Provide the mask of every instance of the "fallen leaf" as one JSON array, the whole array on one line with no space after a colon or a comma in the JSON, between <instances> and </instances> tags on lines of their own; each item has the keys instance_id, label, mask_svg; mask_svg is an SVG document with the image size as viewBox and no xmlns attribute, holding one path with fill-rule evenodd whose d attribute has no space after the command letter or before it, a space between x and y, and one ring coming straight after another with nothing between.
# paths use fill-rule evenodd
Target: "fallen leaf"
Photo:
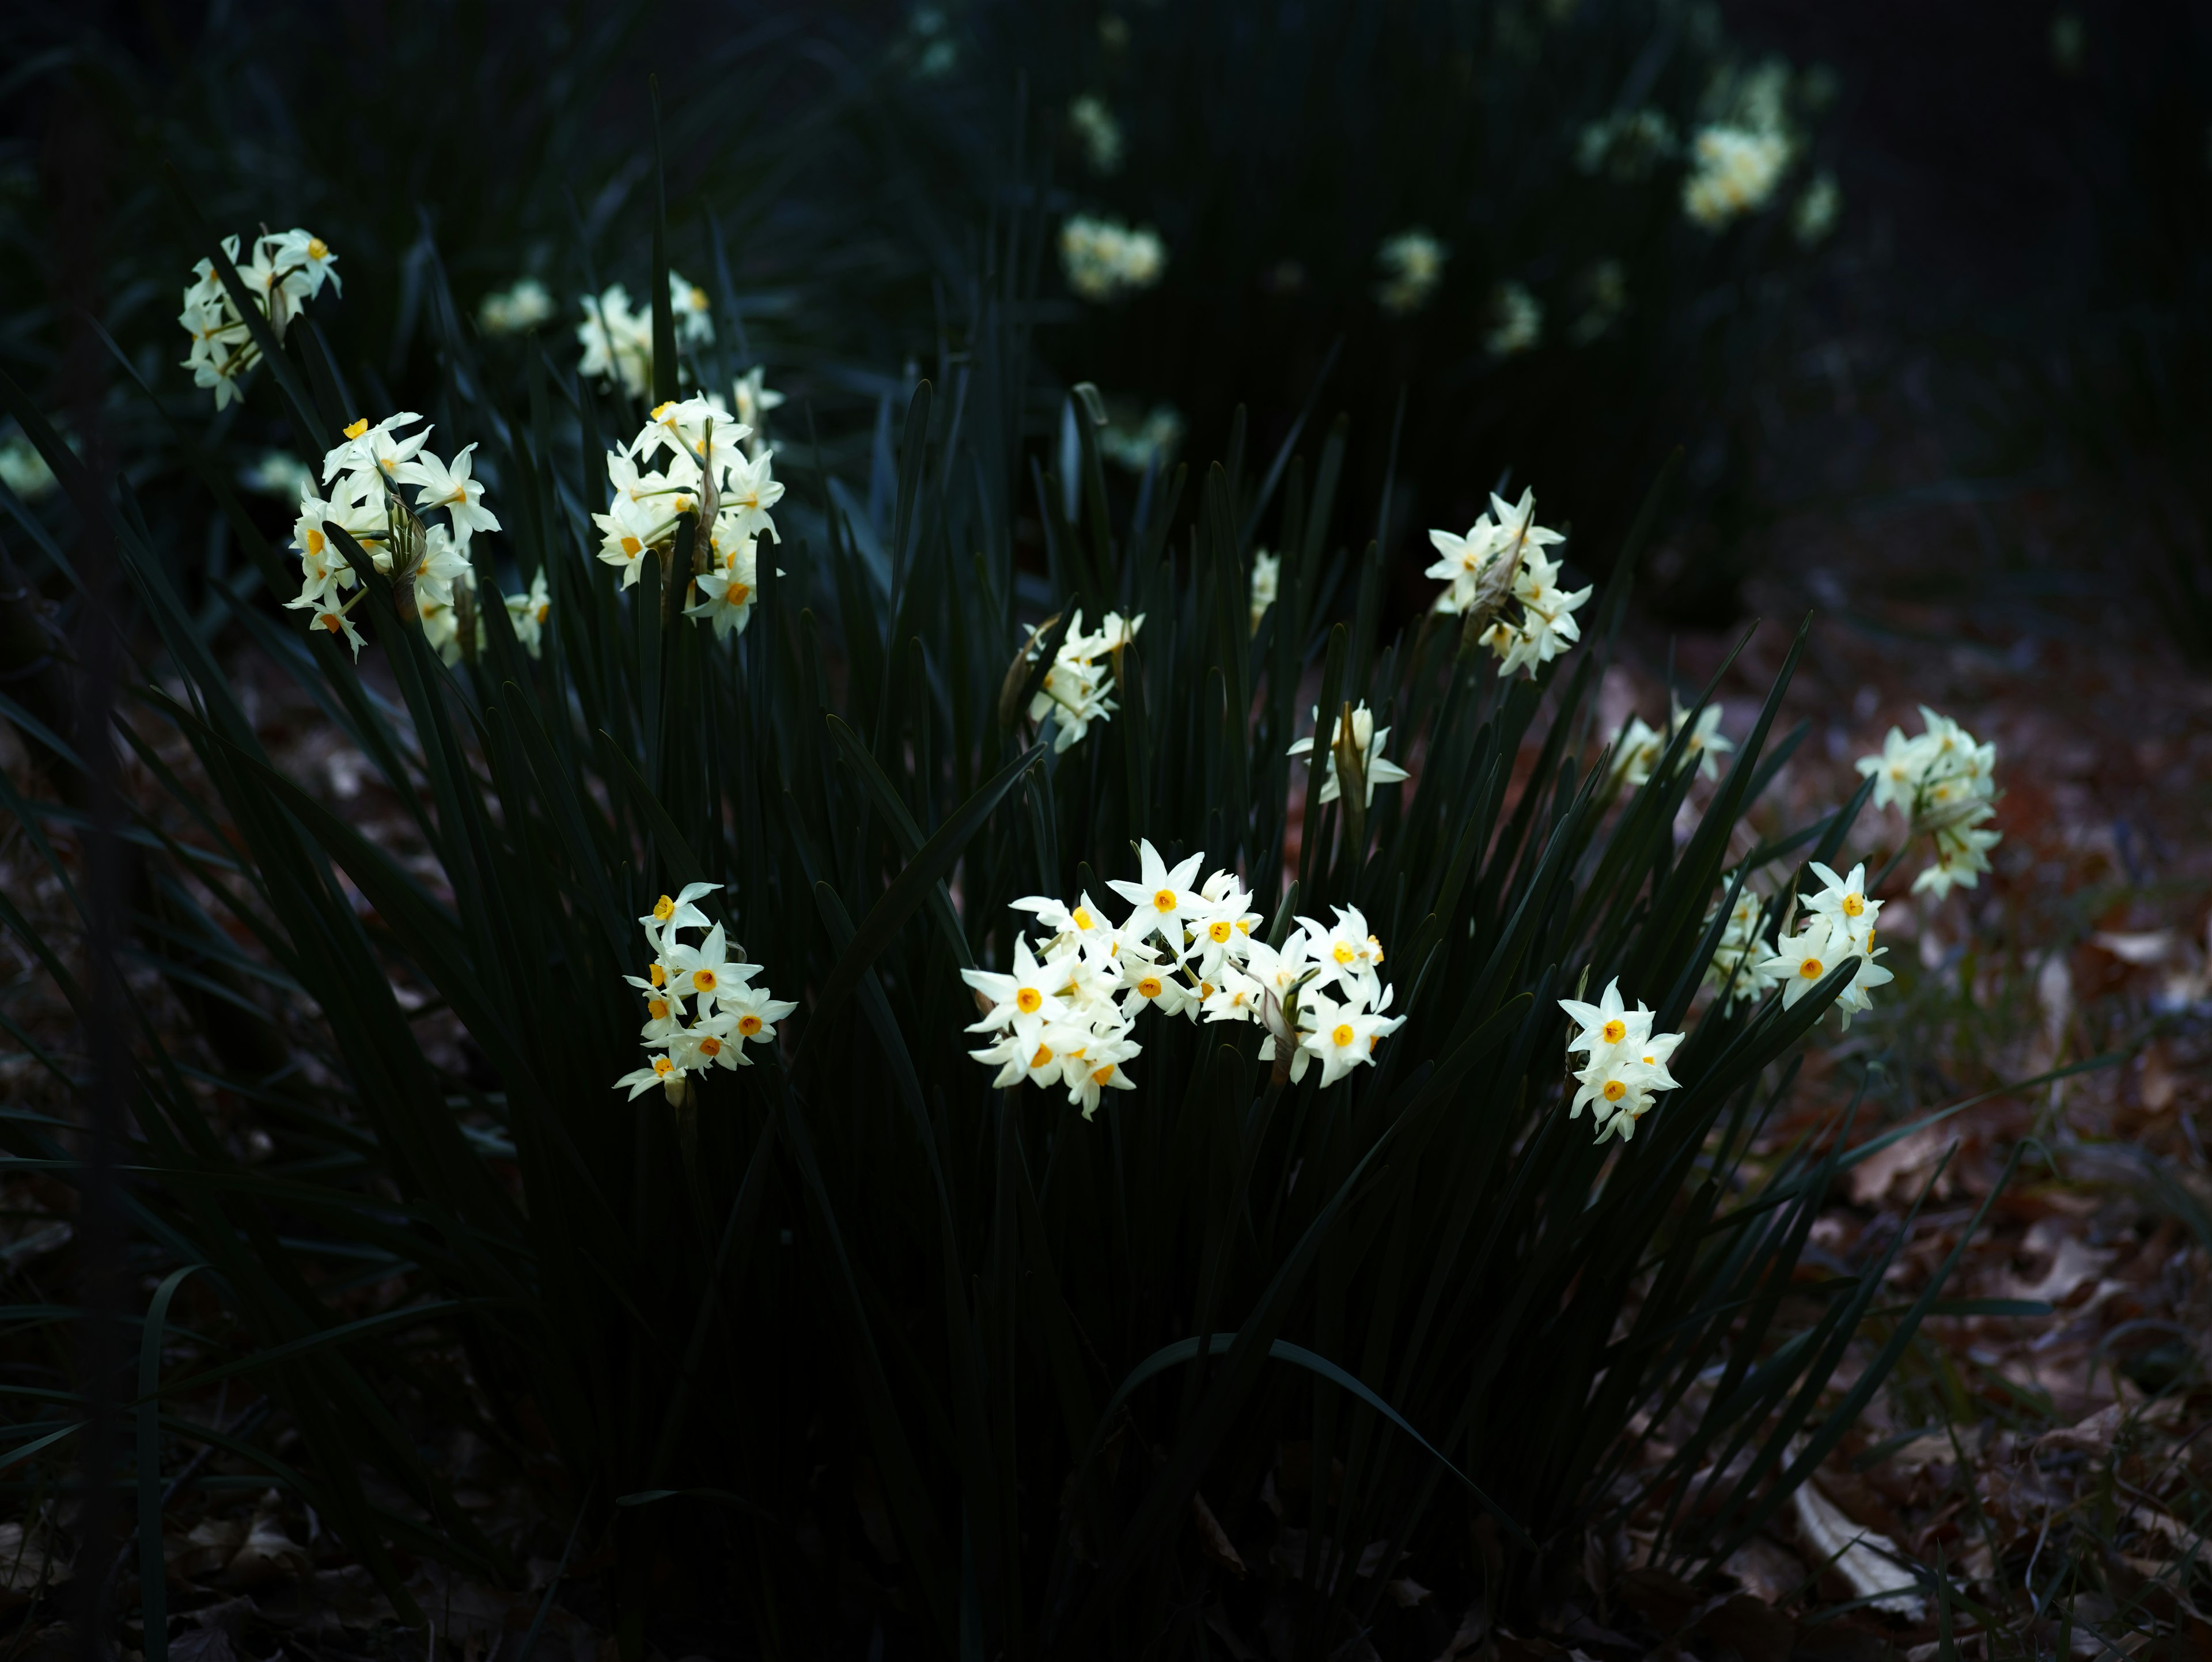
<instances>
[{"instance_id":1,"label":"fallen leaf","mask_svg":"<svg viewBox=\"0 0 2212 1662\"><path fill-rule=\"evenodd\" d=\"M1905 1555L1889 1538L1856 1525L1820 1491L1816 1482L1806 1482L1795 1490L1792 1498L1802 1549L1811 1567L1833 1568L1850 1585L1855 1596L1869 1601L1873 1608L1916 1622L1924 1619L1925 1602L1917 1595L1916 1580L1898 1562Z\"/></svg>"},{"instance_id":2,"label":"fallen leaf","mask_svg":"<svg viewBox=\"0 0 2212 1662\"><path fill-rule=\"evenodd\" d=\"M1199 1534L1200 1550L1205 1556L1240 1578L1248 1573L1247 1567L1231 1541L1200 1493L1194 1491L1191 1504Z\"/></svg>"}]
</instances>

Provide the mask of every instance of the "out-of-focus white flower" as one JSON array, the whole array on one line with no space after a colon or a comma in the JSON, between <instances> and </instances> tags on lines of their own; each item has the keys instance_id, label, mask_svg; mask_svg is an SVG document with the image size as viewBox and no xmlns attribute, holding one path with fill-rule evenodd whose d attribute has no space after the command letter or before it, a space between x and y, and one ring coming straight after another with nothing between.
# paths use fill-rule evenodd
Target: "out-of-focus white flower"
<instances>
[{"instance_id":1,"label":"out-of-focus white flower","mask_svg":"<svg viewBox=\"0 0 2212 1662\"><path fill-rule=\"evenodd\" d=\"M477 315L479 326L486 335L504 336L522 332L550 320L555 314L554 301L545 286L534 277L522 277L506 289L492 291L481 301Z\"/></svg>"},{"instance_id":2,"label":"out-of-focus white flower","mask_svg":"<svg viewBox=\"0 0 2212 1662\"><path fill-rule=\"evenodd\" d=\"M1679 1088L1666 1064L1685 1035L1652 1032L1653 1013L1639 1001L1632 1012L1626 1008L1615 979L1610 982L1596 1004L1563 999L1558 1004L1581 1029L1569 1043L1568 1050L1587 1052L1585 1066L1571 1074L1580 1087L1570 1107L1570 1119L1578 1117L1583 1105L1591 1105L1600 1142L1614 1135L1625 1141L1632 1140L1637 1123L1652 1106L1657 1093Z\"/></svg>"},{"instance_id":3,"label":"out-of-focus white flower","mask_svg":"<svg viewBox=\"0 0 2212 1662\"><path fill-rule=\"evenodd\" d=\"M1673 155L1679 145L1672 124L1662 112L1647 107L1632 111L1616 113L1601 120L1585 124L1577 137L1577 164L1584 174L1596 174L1602 167L1621 182L1632 182L1646 177L1658 161Z\"/></svg>"},{"instance_id":4,"label":"out-of-focus white flower","mask_svg":"<svg viewBox=\"0 0 2212 1662\"><path fill-rule=\"evenodd\" d=\"M501 522L483 503L483 484L472 478L471 455L476 447L473 442L459 450L450 465L425 451L401 466L397 475L402 481L419 486L415 505L417 508L445 509L451 522L453 540L458 551L465 555L470 539L476 530L498 531Z\"/></svg>"},{"instance_id":5,"label":"out-of-focus white flower","mask_svg":"<svg viewBox=\"0 0 2212 1662\"><path fill-rule=\"evenodd\" d=\"M1255 548L1249 582L1249 629L1256 634L1265 613L1278 600L1281 557Z\"/></svg>"},{"instance_id":6,"label":"out-of-focus white flower","mask_svg":"<svg viewBox=\"0 0 2212 1662\"><path fill-rule=\"evenodd\" d=\"M1692 222L1706 229L1718 230L1741 216L1762 209L1772 197L1791 160L1793 146L1784 132L1717 123L1700 128L1692 142L1692 168L1683 184L1683 210Z\"/></svg>"},{"instance_id":7,"label":"out-of-focus white flower","mask_svg":"<svg viewBox=\"0 0 2212 1662\"><path fill-rule=\"evenodd\" d=\"M1842 214L1842 192L1832 173L1825 170L1814 175L1797 198L1791 213L1792 233L1799 245L1809 247L1825 240L1832 232Z\"/></svg>"},{"instance_id":8,"label":"out-of-focus white flower","mask_svg":"<svg viewBox=\"0 0 2212 1662\"><path fill-rule=\"evenodd\" d=\"M319 294L325 283L342 292L342 282L333 268L337 256L320 238L296 227L289 231L258 235L246 260L239 259L240 240L234 234L223 239L222 250L236 268L242 287L279 342L306 301ZM195 265L195 280L185 288L179 322L193 342L182 366L192 371L196 385L214 391L218 411L241 395L239 380L260 361L261 351L242 313L210 259Z\"/></svg>"},{"instance_id":9,"label":"out-of-focus white flower","mask_svg":"<svg viewBox=\"0 0 2212 1662\"><path fill-rule=\"evenodd\" d=\"M658 1083L672 1103L681 1105L688 1093L688 1076L750 1064L744 1046L774 1043L776 1023L798 1008L752 984L762 966L736 960L721 924L714 924L696 946L682 941L682 930L708 926L696 902L720 890L720 885L694 882L674 898L662 895L651 913L639 920L653 954L646 976L624 978L644 995L647 1018L640 1033L647 1055L647 1065L616 1081L613 1088L627 1091L632 1099Z\"/></svg>"},{"instance_id":10,"label":"out-of-focus white flower","mask_svg":"<svg viewBox=\"0 0 2212 1662\"><path fill-rule=\"evenodd\" d=\"M1689 713L1670 694L1670 720L1664 734L1633 716L1613 739L1612 770L1626 787L1635 789L1647 782L1670 744L1689 722ZM1718 757L1734 751L1735 744L1717 731L1723 711L1717 704L1706 704L1683 743L1681 763L1685 768L1694 766L1701 777L1711 782L1718 778Z\"/></svg>"},{"instance_id":11,"label":"out-of-focus white flower","mask_svg":"<svg viewBox=\"0 0 2212 1662\"><path fill-rule=\"evenodd\" d=\"M57 481L45 458L20 430L0 439L0 482L26 503L35 500L54 490Z\"/></svg>"},{"instance_id":12,"label":"out-of-focus white flower","mask_svg":"<svg viewBox=\"0 0 2212 1662\"><path fill-rule=\"evenodd\" d=\"M1570 338L1577 345L1586 345L1607 334L1627 307L1627 287L1625 266L1618 259L1607 259L1597 261L1585 271L1581 285L1583 307L1569 328Z\"/></svg>"},{"instance_id":13,"label":"out-of-focus white flower","mask_svg":"<svg viewBox=\"0 0 2212 1662\"><path fill-rule=\"evenodd\" d=\"M313 471L290 453L271 449L267 451L240 473L240 483L247 490L282 500L297 502L312 493L315 484Z\"/></svg>"},{"instance_id":14,"label":"out-of-focus white flower","mask_svg":"<svg viewBox=\"0 0 2212 1662\"><path fill-rule=\"evenodd\" d=\"M541 656L544 629L550 616L550 594L544 571L541 569L534 576L527 593L506 595L503 603L509 617L510 625L518 641L534 660Z\"/></svg>"},{"instance_id":15,"label":"out-of-focus white flower","mask_svg":"<svg viewBox=\"0 0 2212 1662\"><path fill-rule=\"evenodd\" d=\"M732 382L732 410L736 419L751 430L746 441L748 454L757 459L769 450L767 436L767 413L786 403L785 393L765 386L764 366L756 365Z\"/></svg>"},{"instance_id":16,"label":"out-of-focus white flower","mask_svg":"<svg viewBox=\"0 0 2212 1662\"><path fill-rule=\"evenodd\" d=\"M631 398L645 398L653 385L653 320L651 302L634 309L625 286L616 283L595 297L586 295L580 302L583 316L575 334L584 355L578 371L586 377L621 384ZM678 349L710 344L715 338L706 291L672 270L669 279L675 338ZM678 358L678 380L689 380L688 368Z\"/></svg>"},{"instance_id":17,"label":"out-of-focus white flower","mask_svg":"<svg viewBox=\"0 0 2212 1662\"><path fill-rule=\"evenodd\" d=\"M1063 269L1071 289L1085 300L1101 303L1157 285L1164 274L1167 259L1165 246L1155 231L1095 216L1075 214L1063 222L1060 242Z\"/></svg>"},{"instance_id":18,"label":"out-of-focus white flower","mask_svg":"<svg viewBox=\"0 0 2212 1662\"><path fill-rule=\"evenodd\" d=\"M1764 899L1747 885L1733 905L1704 980L1719 995L1723 1013L1745 1004L1756 1003L1779 983L1779 977L1773 966L1774 953L1763 938L1760 928L1765 906Z\"/></svg>"},{"instance_id":19,"label":"out-of-focus white flower","mask_svg":"<svg viewBox=\"0 0 2212 1662\"><path fill-rule=\"evenodd\" d=\"M1337 748L1346 743L1360 759L1360 770L1364 783L1363 807L1371 806L1375 789L1380 785L1398 783L1411 776L1405 769L1382 757L1391 729L1376 727L1364 699L1347 715L1340 711L1332 727L1326 770L1319 799L1323 805L1340 799L1340 788L1337 763ZM1295 741L1285 754L1310 757L1314 746L1313 734ZM1312 714L1318 726L1319 713L1316 708Z\"/></svg>"},{"instance_id":20,"label":"out-of-focus white flower","mask_svg":"<svg viewBox=\"0 0 2212 1662\"><path fill-rule=\"evenodd\" d=\"M1186 429L1182 416L1170 405L1158 405L1133 427L1115 420L1097 432L1102 457L1139 474L1157 465L1164 469L1181 443Z\"/></svg>"},{"instance_id":21,"label":"out-of-focus white flower","mask_svg":"<svg viewBox=\"0 0 2212 1662\"><path fill-rule=\"evenodd\" d=\"M1119 170L1123 158L1124 139L1121 125L1104 100L1088 93L1074 99L1069 106L1067 119L1093 174L1109 177Z\"/></svg>"},{"instance_id":22,"label":"out-of-focus white flower","mask_svg":"<svg viewBox=\"0 0 2212 1662\"><path fill-rule=\"evenodd\" d=\"M1913 892L1931 892L1940 899L1954 886L1976 886L1980 873L1989 869L1988 854L2002 838L1986 825L1995 814L1994 744L1980 744L1956 722L1922 705L1923 734L1909 740L1895 727L1887 734L1881 752L1858 759L1857 771L1876 781L1871 801L1877 809L1894 807L1909 816L1908 837L1930 837L1934 861L1915 880Z\"/></svg>"},{"instance_id":23,"label":"out-of-focus white flower","mask_svg":"<svg viewBox=\"0 0 2212 1662\"><path fill-rule=\"evenodd\" d=\"M1492 356L1504 358L1534 349L1541 338L1543 314L1541 304L1523 284L1508 280L1497 285L1491 296L1490 325L1484 337L1485 348Z\"/></svg>"},{"instance_id":24,"label":"out-of-focus white flower","mask_svg":"<svg viewBox=\"0 0 2212 1662\"><path fill-rule=\"evenodd\" d=\"M1431 233L1417 226L1387 237L1378 247L1376 259L1384 277L1375 293L1384 310L1396 316L1408 316L1425 307L1441 283L1449 250Z\"/></svg>"}]
</instances>

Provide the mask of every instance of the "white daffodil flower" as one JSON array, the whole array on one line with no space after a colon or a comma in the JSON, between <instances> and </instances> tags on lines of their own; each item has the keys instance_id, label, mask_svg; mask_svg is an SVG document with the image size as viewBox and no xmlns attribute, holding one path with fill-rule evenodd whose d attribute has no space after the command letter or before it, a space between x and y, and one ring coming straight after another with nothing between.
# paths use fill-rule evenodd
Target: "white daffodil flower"
<instances>
[{"instance_id":1,"label":"white daffodil flower","mask_svg":"<svg viewBox=\"0 0 2212 1662\"><path fill-rule=\"evenodd\" d=\"M1109 879L1109 886L1137 910L1125 928L1128 938L1140 941L1156 931L1172 947L1179 947L1182 922L1204 907L1204 898L1188 886L1203 861L1203 853L1192 855L1170 869L1147 838L1139 843L1140 877L1135 883Z\"/></svg>"},{"instance_id":2,"label":"white daffodil flower","mask_svg":"<svg viewBox=\"0 0 2212 1662\"><path fill-rule=\"evenodd\" d=\"M1406 770L1382 757L1391 728L1376 727L1364 700L1351 712L1349 731L1352 747L1362 757L1364 788L1363 807L1371 807L1375 790L1381 785L1400 782L1412 776ZM1324 805L1340 799L1334 747L1346 734L1346 719L1340 711L1335 722L1319 801ZM1286 752L1290 757L1310 756L1315 745L1312 734L1295 741ZM1319 713L1316 708L1312 714L1318 726Z\"/></svg>"}]
</instances>

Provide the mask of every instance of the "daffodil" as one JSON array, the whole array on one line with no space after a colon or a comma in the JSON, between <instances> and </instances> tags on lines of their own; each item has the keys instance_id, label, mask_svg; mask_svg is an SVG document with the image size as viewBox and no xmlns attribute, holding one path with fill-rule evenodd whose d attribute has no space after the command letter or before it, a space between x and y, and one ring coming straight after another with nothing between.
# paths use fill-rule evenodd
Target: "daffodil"
<instances>
[{"instance_id":1,"label":"daffodil","mask_svg":"<svg viewBox=\"0 0 2212 1662\"><path fill-rule=\"evenodd\" d=\"M1336 746L1348 740L1352 750L1362 758L1361 773L1364 782L1364 806L1370 807L1377 786L1400 782L1412 776L1406 770L1382 757L1391 728L1377 728L1364 700L1350 714L1348 729L1345 716L1340 712L1335 723L1319 800L1323 805L1340 799ZM1286 753L1291 757L1310 756L1314 743L1312 735L1295 741ZM1318 709L1313 713L1318 723Z\"/></svg>"},{"instance_id":2,"label":"daffodil","mask_svg":"<svg viewBox=\"0 0 2212 1662\"><path fill-rule=\"evenodd\" d=\"M1170 868L1147 838L1139 843L1140 876L1133 882L1109 879L1109 886L1136 909L1125 928L1128 938L1140 941L1156 932L1172 947L1179 947L1182 920L1202 910L1205 898L1189 887L1203 861L1203 853L1194 854Z\"/></svg>"}]
</instances>

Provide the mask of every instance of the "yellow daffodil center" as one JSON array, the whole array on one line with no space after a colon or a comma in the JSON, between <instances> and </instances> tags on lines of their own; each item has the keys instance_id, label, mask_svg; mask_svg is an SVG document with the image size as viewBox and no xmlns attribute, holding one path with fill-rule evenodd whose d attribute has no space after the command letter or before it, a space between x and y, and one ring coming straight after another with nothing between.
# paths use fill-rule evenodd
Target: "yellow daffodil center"
<instances>
[{"instance_id":1,"label":"yellow daffodil center","mask_svg":"<svg viewBox=\"0 0 2212 1662\"><path fill-rule=\"evenodd\" d=\"M1656 1066L1654 1056L1648 1055L1643 1057L1643 1062L1647 1066Z\"/></svg>"},{"instance_id":2,"label":"yellow daffodil center","mask_svg":"<svg viewBox=\"0 0 2212 1662\"><path fill-rule=\"evenodd\" d=\"M702 289L695 285L690 289L690 305L692 309L702 311L707 309L708 303L707 295Z\"/></svg>"},{"instance_id":3,"label":"yellow daffodil center","mask_svg":"<svg viewBox=\"0 0 2212 1662\"><path fill-rule=\"evenodd\" d=\"M1844 916L1855 918L1863 915L1865 910L1865 904L1862 897L1856 893L1847 893L1841 902L1841 909Z\"/></svg>"},{"instance_id":4,"label":"yellow daffodil center","mask_svg":"<svg viewBox=\"0 0 2212 1662\"><path fill-rule=\"evenodd\" d=\"M1367 940L1370 960L1373 965L1379 965L1384 961L1384 953L1377 938L1370 934Z\"/></svg>"},{"instance_id":5,"label":"yellow daffodil center","mask_svg":"<svg viewBox=\"0 0 2212 1662\"><path fill-rule=\"evenodd\" d=\"M1874 927L1870 926L1868 930L1865 944L1868 953L1871 954L1874 941L1877 931Z\"/></svg>"},{"instance_id":6,"label":"yellow daffodil center","mask_svg":"<svg viewBox=\"0 0 2212 1662\"><path fill-rule=\"evenodd\" d=\"M672 916L676 905L672 898L663 894L657 900L653 909L653 916L657 921L666 922Z\"/></svg>"},{"instance_id":7,"label":"yellow daffodil center","mask_svg":"<svg viewBox=\"0 0 2212 1662\"><path fill-rule=\"evenodd\" d=\"M1626 1030L1625 1023L1617 1018L1607 1022L1601 1031L1602 1037L1607 1044L1618 1044L1625 1037Z\"/></svg>"},{"instance_id":8,"label":"yellow daffodil center","mask_svg":"<svg viewBox=\"0 0 2212 1662\"><path fill-rule=\"evenodd\" d=\"M1071 920L1074 927L1079 930L1088 931L1094 926L1092 916L1086 908L1079 906L1071 915Z\"/></svg>"},{"instance_id":9,"label":"yellow daffodil center","mask_svg":"<svg viewBox=\"0 0 2212 1662\"><path fill-rule=\"evenodd\" d=\"M706 992L714 990L718 984L718 977L714 970L703 968L694 971L691 977L693 985L698 991Z\"/></svg>"},{"instance_id":10,"label":"yellow daffodil center","mask_svg":"<svg viewBox=\"0 0 2212 1662\"><path fill-rule=\"evenodd\" d=\"M1201 999L1210 998L1215 990L1212 983L1201 980L1200 989Z\"/></svg>"},{"instance_id":11,"label":"yellow daffodil center","mask_svg":"<svg viewBox=\"0 0 2212 1662\"><path fill-rule=\"evenodd\" d=\"M749 1038L761 1032L763 1024L757 1015L748 1014L741 1017L737 1025L737 1032Z\"/></svg>"},{"instance_id":12,"label":"yellow daffodil center","mask_svg":"<svg viewBox=\"0 0 2212 1662\"><path fill-rule=\"evenodd\" d=\"M648 967L648 977L652 985L657 988L665 985L665 972L663 966L656 961Z\"/></svg>"},{"instance_id":13,"label":"yellow daffodil center","mask_svg":"<svg viewBox=\"0 0 2212 1662\"><path fill-rule=\"evenodd\" d=\"M648 1001L648 1014L655 1020L665 1020L669 1013L669 1006L666 1001L656 998Z\"/></svg>"},{"instance_id":14,"label":"yellow daffodil center","mask_svg":"<svg viewBox=\"0 0 2212 1662\"><path fill-rule=\"evenodd\" d=\"M739 581L732 581L726 587L726 599L727 603L733 606L744 605L750 596L750 586Z\"/></svg>"},{"instance_id":15,"label":"yellow daffodil center","mask_svg":"<svg viewBox=\"0 0 2212 1662\"><path fill-rule=\"evenodd\" d=\"M1815 958L1807 957L1801 964L1799 972L1802 977L1810 980L1818 980L1823 973L1823 967L1820 960Z\"/></svg>"},{"instance_id":16,"label":"yellow daffodil center","mask_svg":"<svg viewBox=\"0 0 2212 1662\"><path fill-rule=\"evenodd\" d=\"M653 1069L656 1074L665 1077L674 1071L674 1063L665 1056L655 1057L653 1063Z\"/></svg>"},{"instance_id":17,"label":"yellow daffodil center","mask_svg":"<svg viewBox=\"0 0 2212 1662\"><path fill-rule=\"evenodd\" d=\"M337 613L323 613L319 620L328 632L339 633L343 630L343 620Z\"/></svg>"},{"instance_id":18,"label":"yellow daffodil center","mask_svg":"<svg viewBox=\"0 0 2212 1662\"><path fill-rule=\"evenodd\" d=\"M1608 1102L1618 1102L1626 1094L1626 1086L1620 1080L1609 1080L1602 1088L1602 1094Z\"/></svg>"},{"instance_id":19,"label":"yellow daffodil center","mask_svg":"<svg viewBox=\"0 0 2212 1662\"><path fill-rule=\"evenodd\" d=\"M720 1040L711 1037L701 1039L699 1046L702 1054L710 1058L718 1056L721 1048Z\"/></svg>"},{"instance_id":20,"label":"yellow daffodil center","mask_svg":"<svg viewBox=\"0 0 2212 1662\"><path fill-rule=\"evenodd\" d=\"M1226 921L1216 921L1208 926L1207 931L1208 938L1217 944L1223 944L1229 941L1233 931L1231 923Z\"/></svg>"},{"instance_id":21,"label":"yellow daffodil center","mask_svg":"<svg viewBox=\"0 0 2212 1662\"><path fill-rule=\"evenodd\" d=\"M1094 1083L1103 1087L1110 1081L1116 1064L1109 1063L1093 1071L1091 1076Z\"/></svg>"},{"instance_id":22,"label":"yellow daffodil center","mask_svg":"<svg viewBox=\"0 0 2212 1662\"><path fill-rule=\"evenodd\" d=\"M642 543L634 536L625 535L621 539L620 545L626 555L635 557L642 551Z\"/></svg>"},{"instance_id":23,"label":"yellow daffodil center","mask_svg":"<svg viewBox=\"0 0 2212 1662\"><path fill-rule=\"evenodd\" d=\"M1035 1014L1041 1005L1042 995L1037 989L1024 987L1018 990L1015 999L1016 1007L1024 1014Z\"/></svg>"},{"instance_id":24,"label":"yellow daffodil center","mask_svg":"<svg viewBox=\"0 0 2212 1662\"><path fill-rule=\"evenodd\" d=\"M319 260L325 258L328 252L327 245L319 238L311 238L307 247L307 252L310 259Z\"/></svg>"},{"instance_id":25,"label":"yellow daffodil center","mask_svg":"<svg viewBox=\"0 0 2212 1662\"><path fill-rule=\"evenodd\" d=\"M1148 1000L1157 998L1162 991L1162 983L1157 977L1147 976L1139 978L1135 984L1139 995Z\"/></svg>"},{"instance_id":26,"label":"yellow daffodil center","mask_svg":"<svg viewBox=\"0 0 2212 1662\"><path fill-rule=\"evenodd\" d=\"M1177 900L1174 891L1164 887L1156 892L1152 898L1156 910L1163 914L1175 911L1177 907Z\"/></svg>"},{"instance_id":27,"label":"yellow daffodil center","mask_svg":"<svg viewBox=\"0 0 2212 1662\"><path fill-rule=\"evenodd\" d=\"M307 551L311 556L320 556L327 541L319 529L311 527L307 531L306 542Z\"/></svg>"},{"instance_id":28,"label":"yellow daffodil center","mask_svg":"<svg viewBox=\"0 0 2212 1662\"><path fill-rule=\"evenodd\" d=\"M1333 1043L1339 1047L1347 1047L1353 1043L1356 1036L1354 1028L1349 1023L1340 1023L1333 1029L1330 1036Z\"/></svg>"},{"instance_id":29,"label":"yellow daffodil center","mask_svg":"<svg viewBox=\"0 0 2212 1662\"><path fill-rule=\"evenodd\" d=\"M664 419L669 411L675 407L674 403L671 401L663 403L653 408L651 413L651 418L656 421Z\"/></svg>"},{"instance_id":30,"label":"yellow daffodil center","mask_svg":"<svg viewBox=\"0 0 2212 1662\"><path fill-rule=\"evenodd\" d=\"M1336 962L1341 965L1352 963L1357 955L1353 948L1347 943L1339 942L1334 947L1332 955Z\"/></svg>"},{"instance_id":31,"label":"yellow daffodil center","mask_svg":"<svg viewBox=\"0 0 2212 1662\"><path fill-rule=\"evenodd\" d=\"M360 439L368 430L368 424L365 418L358 418L343 429L343 436L349 439Z\"/></svg>"},{"instance_id":32,"label":"yellow daffodil center","mask_svg":"<svg viewBox=\"0 0 2212 1662\"><path fill-rule=\"evenodd\" d=\"M1030 1061L1029 1067L1033 1069L1040 1068L1048 1064L1053 1059L1054 1054L1048 1046L1040 1044Z\"/></svg>"}]
</instances>

